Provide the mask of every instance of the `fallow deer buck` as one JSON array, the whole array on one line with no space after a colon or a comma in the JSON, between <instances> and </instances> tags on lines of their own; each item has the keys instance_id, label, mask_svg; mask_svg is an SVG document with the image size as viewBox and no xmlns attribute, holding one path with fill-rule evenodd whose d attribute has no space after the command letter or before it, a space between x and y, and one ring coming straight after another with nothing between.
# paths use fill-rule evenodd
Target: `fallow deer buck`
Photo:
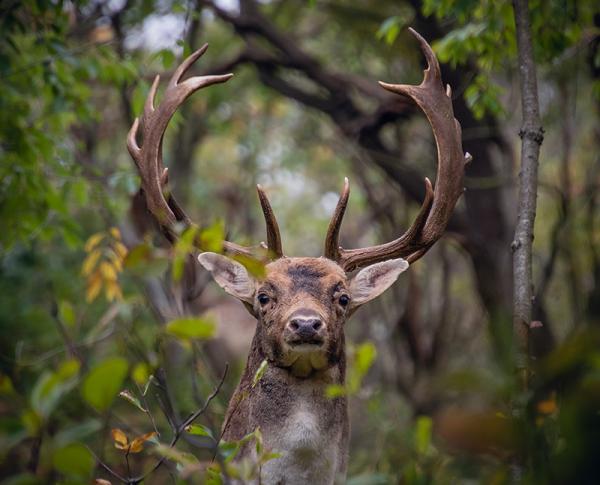
<instances>
[{"instance_id":1,"label":"fallow deer buck","mask_svg":"<svg viewBox=\"0 0 600 485\"><path fill-rule=\"evenodd\" d=\"M449 86L443 90L439 64L431 48L421 36L411 29L429 63L420 86L379 83L387 90L413 99L426 115L432 127L437 147L438 164L435 190L425 178L425 197L417 217L409 229L396 240L376 246L357 249L343 249L338 243L340 228L349 197L347 178L327 232L323 257L284 257L278 225L265 191L258 185L258 194L266 222L267 245L245 247L223 240L224 255L204 251L197 258L225 291L241 301L258 322L243 376L230 402L223 427L223 440L238 440L260 426L266 447L281 455L263 465L260 482L266 484L332 483L345 477L349 429L346 398L329 399L324 395L327 385L344 383L346 367L344 325L347 319L356 309L384 292L410 264L422 257L442 235L463 189L464 166L470 157L462 152L460 124L454 117ZM141 177L141 188L148 209L169 241L177 239L176 223L190 225L191 221L167 189L167 170L162 163L162 139L169 120L182 102L200 88L229 80L233 74L195 77L182 81L183 75L207 49L206 45L186 59L175 71L158 106L153 106L160 79L157 75L146 102L141 120L136 119L128 135L128 148ZM269 258L264 279L254 279L243 265L228 257L239 255L254 257L259 253ZM253 379L264 359L268 364L262 377L254 387ZM238 455L252 457L254 447L248 446ZM141 147L137 142L141 130Z\"/></svg>"}]
</instances>

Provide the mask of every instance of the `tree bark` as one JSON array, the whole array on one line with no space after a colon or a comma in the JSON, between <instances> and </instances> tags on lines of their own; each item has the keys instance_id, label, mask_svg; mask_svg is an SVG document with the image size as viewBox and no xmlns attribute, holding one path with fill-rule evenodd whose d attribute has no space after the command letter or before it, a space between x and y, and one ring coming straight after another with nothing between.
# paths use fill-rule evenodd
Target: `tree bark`
<instances>
[{"instance_id":1,"label":"tree bark","mask_svg":"<svg viewBox=\"0 0 600 485\"><path fill-rule=\"evenodd\" d=\"M536 212L539 154L543 138L543 130L540 120L535 61L533 57L528 0L514 0L513 4L516 28L523 122L519 135L522 139L520 181L518 198L517 221L513 243L513 333L517 369L524 378L527 370L529 330L531 323L533 290L532 286L532 247Z\"/></svg>"}]
</instances>

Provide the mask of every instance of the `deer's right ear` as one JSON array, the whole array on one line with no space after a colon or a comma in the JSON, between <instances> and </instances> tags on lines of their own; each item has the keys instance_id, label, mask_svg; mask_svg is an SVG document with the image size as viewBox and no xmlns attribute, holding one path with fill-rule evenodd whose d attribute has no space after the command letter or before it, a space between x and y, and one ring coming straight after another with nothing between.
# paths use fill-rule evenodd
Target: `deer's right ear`
<instances>
[{"instance_id":1,"label":"deer's right ear","mask_svg":"<svg viewBox=\"0 0 600 485\"><path fill-rule=\"evenodd\" d=\"M237 262L225 256L210 252L200 253L198 257L199 262L206 270L210 271L215 281L228 293L246 303L253 304L255 289L255 283L252 277L248 273L244 266Z\"/></svg>"}]
</instances>

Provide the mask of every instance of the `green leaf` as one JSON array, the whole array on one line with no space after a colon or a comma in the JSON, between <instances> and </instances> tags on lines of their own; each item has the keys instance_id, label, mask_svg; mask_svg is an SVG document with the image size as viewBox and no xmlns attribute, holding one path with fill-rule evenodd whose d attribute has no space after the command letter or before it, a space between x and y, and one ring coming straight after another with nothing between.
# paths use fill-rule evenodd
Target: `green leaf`
<instances>
[{"instance_id":1,"label":"green leaf","mask_svg":"<svg viewBox=\"0 0 600 485\"><path fill-rule=\"evenodd\" d=\"M415 436L415 447L418 453L422 454L426 453L429 448L431 442L432 430L433 423L431 418L427 416L419 416L416 421Z\"/></svg>"},{"instance_id":2,"label":"green leaf","mask_svg":"<svg viewBox=\"0 0 600 485\"><path fill-rule=\"evenodd\" d=\"M150 369L148 365L144 362L138 362L134 367L131 373L131 376L136 383L140 386L145 385L148 381L150 374Z\"/></svg>"},{"instance_id":3,"label":"green leaf","mask_svg":"<svg viewBox=\"0 0 600 485\"><path fill-rule=\"evenodd\" d=\"M11 395L15 394L15 390L12 381L10 377L0 372L0 395Z\"/></svg>"},{"instance_id":4,"label":"green leaf","mask_svg":"<svg viewBox=\"0 0 600 485\"><path fill-rule=\"evenodd\" d=\"M76 380L80 365L77 360L71 359L62 363L55 372L49 371L44 372L38 379L35 385L30 398L32 409L43 419L47 419L51 414L62 396L72 389L76 385Z\"/></svg>"},{"instance_id":5,"label":"green leaf","mask_svg":"<svg viewBox=\"0 0 600 485\"><path fill-rule=\"evenodd\" d=\"M219 451L224 459L225 463L230 463L235 457L239 452L242 446L252 440L255 436L255 430L254 432L249 433L243 437L239 440L230 442L221 441L218 446Z\"/></svg>"},{"instance_id":6,"label":"green leaf","mask_svg":"<svg viewBox=\"0 0 600 485\"><path fill-rule=\"evenodd\" d=\"M385 39L386 43L393 44L398 35L400 31L399 19L396 15L392 17L388 18L381 24L376 34L378 40Z\"/></svg>"},{"instance_id":7,"label":"green leaf","mask_svg":"<svg viewBox=\"0 0 600 485\"><path fill-rule=\"evenodd\" d=\"M90 436L98 432L102 427L101 421L97 419L90 419L78 424L73 425L69 427L66 427L57 433L53 438L53 445L56 447L61 447L76 441L81 441Z\"/></svg>"},{"instance_id":8,"label":"green leaf","mask_svg":"<svg viewBox=\"0 0 600 485\"><path fill-rule=\"evenodd\" d=\"M161 59L163 67L163 69L167 70L171 68L173 65L175 61L175 55L172 50L168 49L164 49L159 52Z\"/></svg>"},{"instance_id":9,"label":"green leaf","mask_svg":"<svg viewBox=\"0 0 600 485\"><path fill-rule=\"evenodd\" d=\"M401 14L390 17L383 21L375 35L378 40L384 40L389 45L393 44L404 27L412 22L414 15L412 9L401 7Z\"/></svg>"},{"instance_id":10,"label":"green leaf","mask_svg":"<svg viewBox=\"0 0 600 485\"><path fill-rule=\"evenodd\" d=\"M146 382L143 390L142 393L143 396L146 396L147 393L151 384L154 383L156 384L156 378L152 375L151 374L148 378L148 379Z\"/></svg>"},{"instance_id":11,"label":"green leaf","mask_svg":"<svg viewBox=\"0 0 600 485\"><path fill-rule=\"evenodd\" d=\"M185 431L190 434L198 436L206 436L211 438L214 439L214 437L211 430L205 426L201 425L193 424L195 425L190 425L186 427Z\"/></svg>"},{"instance_id":12,"label":"green leaf","mask_svg":"<svg viewBox=\"0 0 600 485\"><path fill-rule=\"evenodd\" d=\"M134 268L145 265L147 263L152 260L152 248L147 244L143 243L136 246L129 251L125 257L124 264L126 268Z\"/></svg>"},{"instance_id":13,"label":"green leaf","mask_svg":"<svg viewBox=\"0 0 600 485\"><path fill-rule=\"evenodd\" d=\"M372 342L365 342L359 346L356 352L354 365L357 373L359 376L364 377L370 368L376 357L377 353L375 346Z\"/></svg>"},{"instance_id":14,"label":"green leaf","mask_svg":"<svg viewBox=\"0 0 600 485\"><path fill-rule=\"evenodd\" d=\"M242 264L253 277L260 280L264 279L266 272L264 263L253 258L248 256L242 255L236 255L231 258Z\"/></svg>"},{"instance_id":15,"label":"green leaf","mask_svg":"<svg viewBox=\"0 0 600 485\"><path fill-rule=\"evenodd\" d=\"M56 470L66 475L74 475L80 477L87 477L91 472L95 464L95 460L85 446L79 443L73 443L54 451L52 459L53 466Z\"/></svg>"},{"instance_id":16,"label":"green leaf","mask_svg":"<svg viewBox=\"0 0 600 485\"><path fill-rule=\"evenodd\" d=\"M129 390L126 389L119 392L119 397L120 397L134 405L136 407L141 411L145 413L149 412L142 405L139 399L134 396Z\"/></svg>"},{"instance_id":17,"label":"green leaf","mask_svg":"<svg viewBox=\"0 0 600 485\"><path fill-rule=\"evenodd\" d=\"M200 238L200 246L205 251L221 253L223 249L223 241L225 237L224 221L219 221L201 231Z\"/></svg>"},{"instance_id":18,"label":"green leaf","mask_svg":"<svg viewBox=\"0 0 600 485\"><path fill-rule=\"evenodd\" d=\"M75 312L72 305L67 301L64 300L59 303L59 318L61 322L65 325L69 327L73 327L76 323Z\"/></svg>"},{"instance_id":19,"label":"green leaf","mask_svg":"<svg viewBox=\"0 0 600 485\"><path fill-rule=\"evenodd\" d=\"M128 367L128 363L126 359L119 357L113 357L105 360L96 365L89 373L84 380L82 388L82 395L86 402L100 412L104 411L110 406L120 389L127 374Z\"/></svg>"},{"instance_id":20,"label":"green leaf","mask_svg":"<svg viewBox=\"0 0 600 485\"><path fill-rule=\"evenodd\" d=\"M175 255L172 264L172 277L175 282L179 281L183 275L185 261L187 257L194 248L194 242L199 229L197 226L192 225L185 230L176 244L174 250Z\"/></svg>"},{"instance_id":21,"label":"green leaf","mask_svg":"<svg viewBox=\"0 0 600 485\"><path fill-rule=\"evenodd\" d=\"M269 453L264 453L260 458L260 464L263 465L267 462L280 457L283 455L281 453L273 452L267 452Z\"/></svg>"},{"instance_id":22,"label":"green leaf","mask_svg":"<svg viewBox=\"0 0 600 485\"><path fill-rule=\"evenodd\" d=\"M215 335L216 327L215 323L212 321L204 318L194 318L190 317L173 320L166 325L166 332L180 339L198 339L202 340L211 338Z\"/></svg>"},{"instance_id":23,"label":"green leaf","mask_svg":"<svg viewBox=\"0 0 600 485\"><path fill-rule=\"evenodd\" d=\"M338 384L335 384L327 386L326 391L326 397L331 399L341 397L345 395L346 395L346 387L343 385Z\"/></svg>"},{"instance_id":24,"label":"green leaf","mask_svg":"<svg viewBox=\"0 0 600 485\"><path fill-rule=\"evenodd\" d=\"M144 81L140 81L136 87L133 92L132 101L132 109L134 113L140 113L142 110L150 88L150 85Z\"/></svg>"},{"instance_id":25,"label":"green leaf","mask_svg":"<svg viewBox=\"0 0 600 485\"><path fill-rule=\"evenodd\" d=\"M89 199L89 188L87 183L84 179L80 179L73 182L70 188L72 196L73 196L77 204L82 207L88 203Z\"/></svg>"},{"instance_id":26,"label":"green leaf","mask_svg":"<svg viewBox=\"0 0 600 485\"><path fill-rule=\"evenodd\" d=\"M268 366L268 362L265 358L261 363L255 374L253 378L252 387L253 388L255 387L262 378Z\"/></svg>"},{"instance_id":27,"label":"green leaf","mask_svg":"<svg viewBox=\"0 0 600 485\"><path fill-rule=\"evenodd\" d=\"M167 446L163 444L159 444L154 447L153 451L158 454L176 462L184 466L195 465L198 463L198 460L193 454L180 451L174 448Z\"/></svg>"}]
</instances>

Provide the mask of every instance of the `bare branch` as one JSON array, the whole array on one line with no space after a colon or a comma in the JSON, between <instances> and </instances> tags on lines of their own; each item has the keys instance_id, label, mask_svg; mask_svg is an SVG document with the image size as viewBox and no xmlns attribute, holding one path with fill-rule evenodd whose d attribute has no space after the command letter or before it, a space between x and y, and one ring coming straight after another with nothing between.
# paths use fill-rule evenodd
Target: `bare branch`
<instances>
[{"instance_id":1,"label":"bare branch","mask_svg":"<svg viewBox=\"0 0 600 485\"><path fill-rule=\"evenodd\" d=\"M226 364L223 374L218 384L213 391L208 397L204 405L199 409L193 413L180 424L177 426L172 423L174 430L174 434L168 448L173 448L187 428L189 426L204 413L212 401L219 393L225 380L228 370L228 364ZM152 473L158 469L167 459L164 455L154 466L154 467L144 474L130 479L129 483L133 485L141 483L144 480Z\"/></svg>"}]
</instances>

